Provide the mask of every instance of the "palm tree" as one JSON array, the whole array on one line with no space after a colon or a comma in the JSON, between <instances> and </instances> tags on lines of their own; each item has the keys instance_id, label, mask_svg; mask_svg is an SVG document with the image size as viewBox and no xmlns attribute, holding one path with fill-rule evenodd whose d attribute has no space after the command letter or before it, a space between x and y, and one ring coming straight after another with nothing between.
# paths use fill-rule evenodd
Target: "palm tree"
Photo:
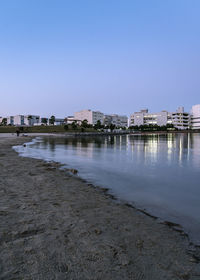
<instances>
[{"instance_id":1,"label":"palm tree","mask_svg":"<svg viewBox=\"0 0 200 280\"><path fill-rule=\"evenodd\" d=\"M87 128L88 126L88 120L84 119L81 124L82 129L83 128Z\"/></svg>"},{"instance_id":2,"label":"palm tree","mask_svg":"<svg viewBox=\"0 0 200 280\"><path fill-rule=\"evenodd\" d=\"M46 118L41 118L41 123L47 125L48 119Z\"/></svg>"},{"instance_id":3,"label":"palm tree","mask_svg":"<svg viewBox=\"0 0 200 280\"><path fill-rule=\"evenodd\" d=\"M54 125L55 121L55 117L56 116L52 115L49 120L49 123L53 125Z\"/></svg>"},{"instance_id":4,"label":"palm tree","mask_svg":"<svg viewBox=\"0 0 200 280\"><path fill-rule=\"evenodd\" d=\"M109 127L111 131L111 132L116 128L115 124L113 124L111 123Z\"/></svg>"},{"instance_id":5,"label":"palm tree","mask_svg":"<svg viewBox=\"0 0 200 280\"><path fill-rule=\"evenodd\" d=\"M74 130L77 128L77 121L73 121L71 125Z\"/></svg>"},{"instance_id":6,"label":"palm tree","mask_svg":"<svg viewBox=\"0 0 200 280\"><path fill-rule=\"evenodd\" d=\"M1 124L1 125L6 126L7 124L7 118L3 118Z\"/></svg>"},{"instance_id":7,"label":"palm tree","mask_svg":"<svg viewBox=\"0 0 200 280\"><path fill-rule=\"evenodd\" d=\"M29 125L31 125L32 115L28 115L28 121Z\"/></svg>"},{"instance_id":8,"label":"palm tree","mask_svg":"<svg viewBox=\"0 0 200 280\"><path fill-rule=\"evenodd\" d=\"M96 124L94 126L95 129L101 129L102 127L101 121L99 120L97 120Z\"/></svg>"}]
</instances>

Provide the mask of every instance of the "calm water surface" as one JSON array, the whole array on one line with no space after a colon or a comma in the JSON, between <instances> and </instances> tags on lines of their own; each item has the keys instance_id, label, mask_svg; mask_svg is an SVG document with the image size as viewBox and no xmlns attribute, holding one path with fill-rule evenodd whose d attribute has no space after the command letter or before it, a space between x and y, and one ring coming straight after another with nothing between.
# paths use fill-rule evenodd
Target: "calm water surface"
<instances>
[{"instance_id":1,"label":"calm water surface","mask_svg":"<svg viewBox=\"0 0 200 280\"><path fill-rule=\"evenodd\" d=\"M139 135L99 137L91 138L87 137L81 138L39 138L25 147L16 147L17 151L23 156L27 156L41 159L58 161L65 164L69 167L78 169L80 176L97 185L109 188L112 193L120 199L127 201L137 207L145 209L152 214L164 219L181 224L194 242L200 244L200 134L179 134L157 135Z\"/></svg>"}]
</instances>

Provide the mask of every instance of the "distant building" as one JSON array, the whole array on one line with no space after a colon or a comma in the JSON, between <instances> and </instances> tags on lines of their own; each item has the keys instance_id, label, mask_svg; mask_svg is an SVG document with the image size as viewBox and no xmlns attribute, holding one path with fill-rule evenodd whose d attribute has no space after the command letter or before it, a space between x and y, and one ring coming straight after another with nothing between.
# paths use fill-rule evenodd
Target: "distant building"
<instances>
[{"instance_id":1,"label":"distant building","mask_svg":"<svg viewBox=\"0 0 200 280\"><path fill-rule=\"evenodd\" d=\"M112 124L116 126L117 127L127 127L128 125L128 117L123 115L112 114L110 115L105 115L104 118L104 125L108 126Z\"/></svg>"},{"instance_id":2,"label":"distant building","mask_svg":"<svg viewBox=\"0 0 200 280\"><path fill-rule=\"evenodd\" d=\"M14 116L10 116L8 117L7 118L7 125L14 125Z\"/></svg>"},{"instance_id":3,"label":"distant building","mask_svg":"<svg viewBox=\"0 0 200 280\"><path fill-rule=\"evenodd\" d=\"M198 104L193 106L192 105L191 114L191 128L194 129L200 129L200 104Z\"/></svg>"},{"instance_id":4,"label":"distant building","mask_svg":"<svg viewBox=\"0 0 200 280\"><path fill-rule=\"evenodd\" d=\"M14 115L16 116L11 116L7 117L7 123L8 125L23 126L32 126L36 124L39 124L40 120L40 117L36 115Z\"/></svg>"},{"instance_id":5,"label":"distant building","mask_svg":"<svg viewBox=\"0 0 200 280\"><path fill-rule=\"evenodd\" d=\"M9 121L12 121L12 126L13 125L17 126L21 126L25 125L25 119L24 115L15 115L17 116L13 116L9 118ZM11 123L7 123L10 124L11 124Z\"/></svg>"},{"instance_id":6,"label":"distant building","mask_svg":"<svg viewBox=\"0 0 200 280\"><path fill-rule=\"evenodd\" d=\"M95 125L96 124L98 120L103 124L104 118L104 114L99 111L85 110L81 110L83 111L75 112L74 115L75 119L81 120L81 121L86 120L88 121L88 125L89 124Z\"/></svg>"},{"instance_id":7,"label":"distant building","mask_svg":"<svg viewBox=\"0 0 200 280\"><path fill-rule=\"evenodd\" d=\"M158 113L150 113L149 114L148 109L144 109L139 112L136 112L130 116L130 126L151 125L149 124L154 125L163 126L172 123L171 115L170 113L166 111L162 111Z\"/></svg>"},{"instance_id":8,"label":"distant building","mask_svg":"<svg viewBox=\"0 0 200 280\"><path fill-rule=\"evenodd\" d=\"M186 112L184 112L184 107L180 107L175 111L177 112L172 113L172 124L178 129L189 129L190 125L190 114Z\"/></svg>"},{"instance_id":9,"label":"distant building","mask_svg":"<svg viewBox=\"0 0 200 280\"><path fill-rule=\"evenodd\" d=\"M136 112L130 116L130 126L151 125L165 126L168 124L173 124L175 128L182 129L188 129L190 126L190 114L185 112L183 107L179 107L176 111L177 112L171 113L169 112L164 110L160 112L156 113L150 113L149 114L148 109L141 110L140 112Z\"/></svg>"},{"instance_id":10,"label":"distant building","mask_svg":"<svg viewBox=\"0 0 200 280\"><path fill-rule=\"evenodd\" d=\"M40 122L40 116L36 115L25 115L24 118L24 125L31 126L38 125Z\"/></svg>"},{"instance_id":11,"label":"distant building","mask_svg":"<svg viewBox=\"0 0 200 280\"><path fill-rule=\"evenodd\" d=\"M54 126L55 125L63 125L64 123L64 118L55 118Z\"/></svg>"},{"instance_id":12,"label":"distant building","mask_svg":"<svg viewBox=\"0 0 200 280\"><path fill-rule=\"evenodd\" d=\"M66 117L64 121L65 121L66 124L73 124L71 123L75 122L79 125L81 125L82 121L78 119L77 119L73 116L70 116Z\"/></svg>"}]
</instances>

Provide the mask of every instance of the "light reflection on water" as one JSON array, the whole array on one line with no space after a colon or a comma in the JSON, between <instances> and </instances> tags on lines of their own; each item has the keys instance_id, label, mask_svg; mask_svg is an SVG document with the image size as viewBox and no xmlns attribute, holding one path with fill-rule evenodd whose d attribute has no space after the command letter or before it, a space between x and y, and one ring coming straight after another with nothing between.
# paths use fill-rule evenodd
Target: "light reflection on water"
<instances>
[{"instance_id":1,"label":"light reflection on water","mask_svg":"<svg viewBox=\"0 0 200 280\"><path fill-rule=\"evenodd\" d=\"M62 137L58 138L49 138L39 139L32 144L25 147L15 148L24 156L28 156L32 157L58 161L79 170L79 175L97 185L110 188L111 192L121 199L129 202L140 208L144 208L153 214L160 217L177 223L181 223L196 243L200 241L198 234L200 230L200 134L173 134L161 135L153 134L151 135L133 135L100 137L66 138Z\"/></svg>"}]
</instances>

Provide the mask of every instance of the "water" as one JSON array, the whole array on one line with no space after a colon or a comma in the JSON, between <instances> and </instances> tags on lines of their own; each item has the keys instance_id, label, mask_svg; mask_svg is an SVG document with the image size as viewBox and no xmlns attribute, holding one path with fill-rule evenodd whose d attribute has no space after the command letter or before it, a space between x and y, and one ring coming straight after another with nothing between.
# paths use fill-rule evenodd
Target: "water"
<instances>
[{"instance_id":1,"label":"water","mask_svg":"<svg viewBox=\"0 0 200 280\"><path fill-rule=\"evenodd\" d=\"M200 139L200 134L175 134L159 135L154 134L150 135L133 135L100 137L68 138L61 137L57 138L39 138L25 147L16 147L17 151L23 156L58 161L65 164L71 168L75 168L79 170L79 175L98 186L108 187L111 193L120 199L131 203L135 206L144 209L153 215L160 217L162 219L181 224L194 242L200 244Z\"/></svg>"}]
</instances>

